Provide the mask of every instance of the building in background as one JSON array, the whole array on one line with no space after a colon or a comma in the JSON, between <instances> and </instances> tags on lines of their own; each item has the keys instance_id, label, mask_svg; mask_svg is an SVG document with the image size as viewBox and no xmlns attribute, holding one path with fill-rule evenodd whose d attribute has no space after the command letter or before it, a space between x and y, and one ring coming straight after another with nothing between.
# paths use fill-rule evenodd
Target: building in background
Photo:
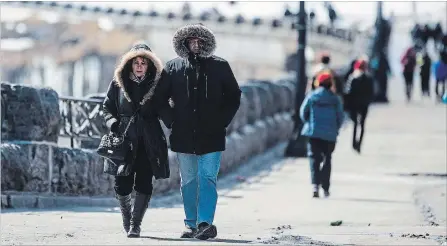
<instances>
[{"instance_id":1,"label":"building in background","mask_svg":"<svg viewBox=\"0 0 447 246\"><path fill-rule=\"evenodd\" d=\"M2 80L18 83L53 87L60 94L66 96L83 97L87 95L104 92L112 78L114 67L120 55L139 40L145 40L164 62L176 57L172 44L172 37L177 28L188 23L202 22L215 32L217 43L216 55L224 57L231 64L237 79L241 82L251 79L271 79L286 74L285 64L288 56L296 52L297 33L293 18L258 18L250 19L240 15L232 19L216 11L206 11L199 15L193 16L189 13L175 12L160 13L151 8L147 11L120 9L52 2L23 2L1 7L2 13L20 10L20 16L14 19L2 21L2 45L1 56L8 58L0 60L1 66ZM313 59L313 49L321 49L329 44L332 48L336 42L341 46L352 47L343 40L348 34L337 30L329 39L323 34L315 34L309 38L314 40L315 48L311 46L307 53L309 61ZM346 54L345 50L340 50L340 54Z\"/></svg>"}]
</instances>

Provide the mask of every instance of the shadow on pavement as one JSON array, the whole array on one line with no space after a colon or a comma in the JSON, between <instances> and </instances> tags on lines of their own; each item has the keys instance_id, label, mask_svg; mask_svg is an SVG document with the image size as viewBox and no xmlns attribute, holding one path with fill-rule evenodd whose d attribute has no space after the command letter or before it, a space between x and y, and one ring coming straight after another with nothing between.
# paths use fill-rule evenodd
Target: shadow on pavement
<instances>
[{"instance_id":1,"label":"shadow on pavement","mask_svg":"<svg viewBox=\"0 0 447 246\"><path fill-rule=\"evenodd\" d=\"M191 239L171 238L167 238L148 236L141 236L141 238L147 238L155 240L164 241L172 241L177 242L186 241L197 242L197 243L201 242L205 243L210 242L227 243L238 244L244 244L249 243L252 241L244 240L224 239L214 238L216 239L210 239L206 241L202 241L197 239Z\"/></svg>"},{"instance_id":2,"label":"shadow on pavement","mask_svg":"<svg viewBox=\"0 0 447 246\"><path fill-rule=\"evenodd\" d=\"M396 175L400 176L409 177L428 177L443 178L447 178L447 173L399 173Z\"/></svg>"},{"instance_id":3,"label":"shadow on pavement","mask_svg":"<svg viewBox=\"0 0 447 246\"><path fill-rule=\"evenodd\" d=\"M261 182L263 179L282 167L286 162L284 159L283 154L286 143L282 143L271 148L266 152L252 158L230 172L222 176L219 176L217 185L219 197L234 199L242 199L244 196L229 195L229 193L239 186L253 184ZM182 199L179 191L177 189L166 194L154 197L151 201L151 208L170 208L183 206Z\"/></svg>"},{"instance_id":4,"label":"shadow on pavement","mask_svg":"<svg viewBox=\"0 0 447 246\"><path fill-rule=\"evenodd\" d=\"M81 206L77 206L75 207L66 207L44 208L21 208L3 209L1 210L1 214L12 213L26 213L30 215L34 214L38 214L46 212L76 212L80 213L91 212L98 212L111 213L109 212L116 213L120 213L120 211L118 207L91 207Z\"/></svg>"},{"instance_id":5,"label":"shadow on pavement","mask_svg":"<svg viewBox=\"0 0 447 246\"><path fill-rule=\"evenodd\" d=\"M223 197L233 199L240 199L244 197L240 195L222 195L219 197Z\"/></svg>"},{"instance_id":6,"label":"shadow on pavement","mask_svg":"<svg viewBox=\"0 0 447 246\"><path fill-rule=\"evenodd\" d=\"M275 171L281 168L286 162L285 162L282 154L286 145L284 142L275 146L266 152L252 158L229 173L223 176L219 176L218 183L218 191L219 197L234 199L242 199L244 196L229 195L230 192L240 185L244 185L258 183ZM170 192L168 194L157 196L151 201L151 208L170 208L179 206L183 206L182 199L179 191L175 190Z\"/></svg>"},{"instance_id":7,"label":"shadow on pavement","mask_svg":"<svg viewBox=\"0 0 447 246\"><path fill-rule=\"evenodd\" d=\"M286 245L310 245L329 246L333 246L338 245L328 242L326 242L312 239L312 238L306 236L290 235L278 235L276 236L272 236L271 238L258 242L261 244L265 244ZM348 245L352 245L353 244L346 244Z\"/></svg>"},{"instance_id":8,"label":"shadow on pavement","mask_svg":"<svg viewBox=\"0 0 447 246\"><path fill-rule=\"evenodd\" d=\"M406 203L410 203L412 202L402 201L392 200L374 199L369 199L351 198L329 198L332 200L348 201L361 202L366 202L383 203L402 203L402 204Z\"/></svg>"}]
</instances>

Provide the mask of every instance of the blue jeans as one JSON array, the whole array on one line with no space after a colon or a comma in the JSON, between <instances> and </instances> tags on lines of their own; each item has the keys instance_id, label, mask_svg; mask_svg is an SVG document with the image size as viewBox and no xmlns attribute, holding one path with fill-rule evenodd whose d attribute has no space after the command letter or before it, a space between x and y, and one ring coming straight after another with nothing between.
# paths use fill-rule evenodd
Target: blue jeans
<instances>
[{"instance_id":1,"label":"blue jeans","mask_svg":"<svg viewBox=\"0 0 447 246\"><path fill-rule=\"evenodd\" d=\"M220 168L221 152L207 153L209 154L200 155L177 153L177 157L179 162L179 166L181 179L181 193L184 205L184 210L186 219L184 221L186 226L192 228L197 228L198 224L205 222L209 224L213 223L218 196L216 186L218 173Z\"/></svg>"}]
</instances>

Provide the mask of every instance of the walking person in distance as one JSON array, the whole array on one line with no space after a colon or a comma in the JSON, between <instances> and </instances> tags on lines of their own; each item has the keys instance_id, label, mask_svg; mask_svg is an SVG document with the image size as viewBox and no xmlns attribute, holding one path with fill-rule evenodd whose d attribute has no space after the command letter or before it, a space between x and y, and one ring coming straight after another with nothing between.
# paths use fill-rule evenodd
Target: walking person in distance
<instances>
[{"instance_id":1,"label":"walking person in distance","mask_svg":"<svg viewBox=\"0 0 447 246\"><path fill-rule=\"evenodd\" d=\"M330 195L329 189L330 185L332 158L332 154L335 148L337 137L343 122L344 115L343 106L340 97L331 90L334 80L331 71L326 72L322 72L317 76L315 81L317 88L309 93L304 100L300 109L300 116L304 124L301 134L308 137L308 155L310 162L311 180L313 187L313 197L319 197L320 184L323 189L326 197Z\"/></svg>"}]
</instances>

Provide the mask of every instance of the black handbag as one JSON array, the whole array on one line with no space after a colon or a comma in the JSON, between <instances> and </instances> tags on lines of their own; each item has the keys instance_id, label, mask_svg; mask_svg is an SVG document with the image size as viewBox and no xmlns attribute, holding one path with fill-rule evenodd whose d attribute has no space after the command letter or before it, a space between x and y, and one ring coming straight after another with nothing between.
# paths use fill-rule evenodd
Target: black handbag
<instances>
[{"instance_id":1,"label":"black handbag","mask_svg":"<svg viewBox=\"0 0 447 246\"><path fill-rule=\"evenodd\" d=\"M99 145L96 151L100 156L104 158L104 164L103 171L108 174L116 176L128 176L125 159L127 154L131 151L133 147L131 141L127 136L127 132L132 122L134 121L136 114L134 114L130 119L123 133L121 134L111 132L103 136Z\"/></svg>"}]
</instances>

